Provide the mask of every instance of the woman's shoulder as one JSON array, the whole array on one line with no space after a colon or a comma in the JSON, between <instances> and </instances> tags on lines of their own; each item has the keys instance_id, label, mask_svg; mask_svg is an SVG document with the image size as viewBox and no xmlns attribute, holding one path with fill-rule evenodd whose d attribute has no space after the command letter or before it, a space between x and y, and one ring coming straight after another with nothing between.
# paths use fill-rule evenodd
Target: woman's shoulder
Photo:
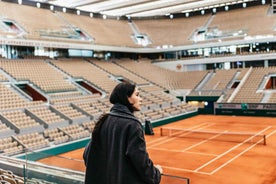
<instances>
[{"instance_id":1,"label":"woman's shoulder","mask_svg":"<svg viewBox=\"0 0 276 184\"><path fill-rule=\"evenodd\" d=\"M142 129L142 125L140 121L133 115L125 114L110 112L111 113L107 113L112 117L115 117L120 118L120 122L123 124L125 125L123 126L130 126L134 128L135 128L135 127L140 129L141 127Z\"/></svg>"},{"instance_id":2,"label":"woman's shoulder","mask_svg":"<svg viewBox=\"0 0 276 184\"><path fill-rule=\"evenodd\" d=\"M134 115L125 113L111 112L109 112L108 115L109 115L121 118L123 119L132 120L140 123L140 122Z\"/></svg>"}]
</instances>

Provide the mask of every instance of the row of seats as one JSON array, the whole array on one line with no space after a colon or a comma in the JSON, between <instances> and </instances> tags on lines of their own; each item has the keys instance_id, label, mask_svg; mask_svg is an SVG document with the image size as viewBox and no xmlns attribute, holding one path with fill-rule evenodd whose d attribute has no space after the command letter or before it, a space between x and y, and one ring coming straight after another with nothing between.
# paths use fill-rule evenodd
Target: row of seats
<instances>
[{"instance_id":1,"label":"row of seats","mask_svg":"<svg viewBox=\"0 0 276 184\"><path fill-rule=\"evenodd\" d=\"M91 100L100 98L102 96L98 93L90 94L86 95L82 95L67 97L69 96L62 96L63 93L61 93L60 92L61 96L56 98L52 98L49 100L51 104L55 105L58 104L66 104L74 102L87 101L91 101Z\"/></svg>"},{"instance_id":2,"label":"row of seats","mask_svg":"<svg viewBox=\"0 0 276 184\"><path fill-rule=\"evenodd\" d=\"M3 153L5 155L13 155L17 154L22 153L23 149L23 146L18 143L15 139L11 137L7 137L7 138L0 139L0 144L1 142L0 149L0 153Z\"/></svg>"},{"instance_id":3,"label":"row of seats","mask_svg":"<svg viewBox=\"0 0 276 184\"><path fill-rule=\"evenodd\" d=\"M185 17L172 19L150 19L132 20L132 22L125 20L119 20L108 19L104 20L97 18L93 18L86 16L78 16L74 14L58 12L53 13L52 11L44 9L39 9L35 7L24 6L0 1L0 12L9 19L13 20L23 27L23 30L28 30L24 33L10 33L0 32L1 35L8 36L6 35L17 37L24 35L25 38L41 40L54 40L59 33L59 37L58 40L63 39L73 43L77 41L81 41L80 37L72 38L69 39L69 33L76 34L71 25L75 26L79 29L87 33L90 37L85 43L89 43L94 42L95 44L117 46L139 47L132 39L131 37L134 33L129 24L134 24L134 26L138 28L141 34L146 34L150 39L152 43L151 46L154 47L165 45L183 45L193 43L193 40L190 39L194 32L205 25L209 20L209 28L217 28L219 32L224 32L236 30L245 30L248 36L267 35L273 35L273 29L275 18L267 13L270 6L266 5L250 7L243 9L232 10L223 12L219 12L214 15L208 14L200 16ZM15 12L7 11L14 8L18 9ZM262 26L258 26L257 22L262 22ZM46 37L42 35L46 33Z\"/></svg>"},{"instance_id":4,"label":"row of seats","mask_svg":"<svg viewBox=\"0 0 276 184\"><path fill-rule=\"evenodd\" d=\"M29 61L23 60L0 60L0 67L4 69L10 75L18 81L30 81L35 85L45 92L47 93L51 92L66 91L72 91L76 90L76 87L69 82L65 80L66 76L60 72L57 72L59 71L53 69L48 63L43 60L27 60ZM27 66L26 62L28 62Z\"/></svg>"},{"instance_id":5,"label":"row of seats","mask_svg":"<svg viewBox=\"0 0 276 184\"><path fill-rule=\"evenodd\" d=\"M33 133L31 133L23 135L20 135L16 136L19 142L27 148L31 150L35 150L50 146L49 141L42 136L44 135L42 135L37 132Z\"/></svg>"},{"instance_id":6,"label":"row of seats","mask_svg":"<svg viewBox=\"0 0 276 184\"><path fill-rule=\"evenodd\" d=\"M138 84L145 78L149 81L165 89L170 89L174 90L181 89L195 89L196 85L198 85L208 73L212 73L212 76L197 93L191 93L194 95L218 96L230 88L228 85L234 79L237 81L241 81L248 70L247 68L243 69L238 69L209 71L177 72L166 70L152 64L150 61L142 60L138 62L134 62L131 60L124 60L121 62L113 62L95 61L89 62L78 60L60 60L52 62L55 66L69 74L73 77L77 78L81 76L85 79L94 84L109 94L115 85L115 81L111 80L110 75L115 76L119 74L111 68L121 69L118 71L125 71L126 75L125 77L135 76L136 77L131 79ZM7 102L3 104L3 108L10 106L12 107L17 105L22 106L24 105L23 100L16 100L15 95L10 97L15 100L10 100L8 95L2 100ZM251 80L256 83L260 82L262 75L267 75L270 71L266 72L265 71L258 74L254 71L258 69L253 69L253 75L259 79L253 81L251 77L247 79L250 83ZM249 99L254 99L254 94L256 97L253 102L261 101L262 95L255 94L253 87L248 89L253 89L252 98L250 96ZM89 95L85 97L83 95L75 93L74 97L76 101L83 99L84 100L90 97ZM240 98L238 94L233 102L239 102L243 95ZM64 98L54 97L53 102L56 100L62 102ZM20 63L31 65L29 61L20 61ZM102 67L106 65L105 71L98 66ZM98 93L94 96L95 98L100 97ZM145 85L141 84L142 87L151 85L145 84ZM8 94L13 94L6 90ZM67 102L74 98L69 98ZM38 63L43 63L42 61L38 61ZM76 70L75 68L79 68L81 70ZM271 72L274 70L272 66ZM156 75L157 72L161 75ZM101 64L103 63L110 63L108 64ZM99 75L101 77L94 77ZM248 88L245 85L244 88ZM236 75L238 73L241 75Z\"/></svg>"},{"instance_id":7,"label":"row of seats","mask_svg":"<svg viewBox=\"0 0 276 184\"><path fill-rule=\"evenodd\" d=\"M70 125L66 127L51 129L45 129L42 133L36 132L21 135L17 135L0 139L0 154L7 155L15 155L21 153L23 153L24 149L35 150L51 146L51 142L52 143L56 145L70 141L79 139L91 136L91 132L92 132L95 125L94 121L89 121L79 125Z\"/></svg>"},{"instance_id":8,"label":"row of seats","mask_svg":"<svg viewBox=\"0 0 276 184\"><path fill-rule=\"evenodd\" d=\"M0 109L12 109L16 108L25 107L35 106L43 103L41 102L43 101L28 101L21 96L16 93L10 86L7 86L1 83L0 84L0 94L1 92L0 99Z\"/></svg>"},{"instance_id":9,"label":"row of seats","mask_svg":"<svg viewBox=\"0 0 276 184\"><path fill-rule=\"evenodd\" d=\"M13 172L9 170L5 170L0 168L0 183L3 184L23 184L25 183L24 178L14 174Z\"/></svg>"},{"instance_id":10,"label":"row of seats","mask_svg":"<svg viewBox=\"0 0 276 184\"><path fill-rule=\"evenodd\" d=\"M40 124L37 122L29 116L27 116L24 112L20 111L6 111L5 113L4 111L2 115L11 122L19 128L26 128L30 127L37 126Z\"/></svg>"},{"instance_id":11,"label":"row of seats","mask_svg":"<svg viewBox=\"0 0 276 184\"><path fill-rule=\"evenodd\" d=\"M71 77L76 78L83 78L95 85L95 87L109 94L116 85L118 83L112 79L111 81L110 74L108 73L91 63L83 60L77 59L72 59L64 60L66 59L62 60L58 60L52 61L52 64L69 74L70 74Z\"/></svg>"},{"instance_id":12,"label":"row of seats","mask_svg":"<svg viewBox=\"0 0 276 184\"><path fill-rule=\"evenodd\" d=\"M31 112L38 117L48 124L56 123L64 121L64 119L60 117L60 116L53 112L48 108L46 106L44 107L34 108L30 109L30 113Z\"/></svg>"},{"instance_id":13,"label":"row of seats","mask_svg":"<svg viewBox=\"0 0 276 184\"><path fill-rule=\"evenodd\" d=\"M226 70L206 71L182 72L175 72L162 69L157 66L153 65L150 60L140 60L139 62L135 62L128 60L123 60L122 62L118 62L118 64L139 75L149 79L154 83L159 85L166 89L185 89L192 90L196 88L203 80L208 74L208 73L212 73L212 77L208 81L200 90L191 92L190 96L218 96L222 95L222 92L227 93L226 91L233 92L230 86L231 82L236 82L240 83L244 78L249 70L249 68L237 69ZM274 73L276 71L275 67L263 67L261 68L252 68L252 71L246 81L238 92L236 96L232 101L234 103L242 103L246 102L250 103L260 103L263 97L263 93L257 93L259 86L264 78L264 77ZM272 103L272 98L268 99L268 103ZM224 96L229 98L232 94L229 94L226 96ZM158 77L154 73L159 73ZM229 99L226 98L223 100L227 101Z\"/></svg>"},{"instance_id":14,"label":"row of seats","mask_svg":"<svg viewBox=\"0 0 276 184\"><path fill-rule=\"evenodd\" d=\"M7 77L0 73L0 81L3 82L8 81Z\"/></svg>"},{"instance_id":15,"label":"row of seats","mask_svg":"<svg viewBox=\"0 0 276 184\"><path fill-rule=\"evenodd\" d=\"M260 103L262 100L264 96L264 93L256 92L261 89L259 88L262 82L265 78L264 77L269 75L275 73L276 69L276 67L269 67L263 68L265 67L261 67L257 68L253 68L248 77L246 81L241 88L239 92L235 97L232 102L241 103L245 102L245 98L247 103ZM270 102L272 101L267 101Z\"/></svg>"},{"instance_id":16,"label":"row of seats","mask_svg":"<svg viewBox=\"0 0 276 184\"><path fill-rule=\"evenodd\" d=\"M130 72L119 66L116 63L112 62L106 62L93 60L93 63L101 68L101 69L106 70L106 71L114 76L118 76L119 77L123 76L126 79L130 81L134 82L138 85L146 85L150 83L144 79L140 77L139 77L131 72Z\"/></svg>"},{"instance_id":17,"label":"row of seats","mask_svg":"<svg viewBox=\"0 0 276 184\"><path fill-rule=\"evenodd\" d=\"M66 105L62 105L60 106L55 106L53 107L59 111L59 112L63 113L63 114L71 119L81 118L86 117L86 116L79 111L75 109L71 106Z\"/></svg>"},{"instance_id":18,"label":"row of seats","mask_svg":"<svg viewBox=\"0 0 276 184\"><path fill-rule=\"evenodd\" d=\"M77 125L72 125L65 127L61 128L61 129L65 134L69 135L72 140L75 140L87 137L89 137L91 133L87 130L83 129L84 128Z\"/></svg>"},{"instance_id":19,"label":"row of seats","mask_svg":"<svg viewBox=\"0 0 276 184\"><path fill-rule=\"evenodd\" d=\"M202 80L207 73L209 71L204 71L182 72L177 72L165 69L157 66L151 63L151 61L147 59L142 59L137 62L135 62L132 60L124 60L116 62L120 66L125 68L137 75L141 77L145 78L149 80L154 84L168 90L187 89L194 89L198 83Z\"/></svg>"},{"instance_id":20,"label":"row of seats","mask_svg":"<svg viewBox=\"0 0 276 184\"><path fill-rule=\"evenodd\" d=\"M27 184L25 183L32 184L55 184L57 183L50 182L35 178L26 177L20 176L16 174L14 174L11 170L7 170L0 168L0 184Z\"/></svg>"},{"instance_id":21,"label":"row of seats","mask_svg":"<svg viewBox=\"0 0 276 184\"><path fill-rule=\"evenodd\" d=\"M10 129L7 125L2 122L2 120L0 120L0 134L2 131L2 133L8 130L10 130Z\"/></svg>"}]
</instances>

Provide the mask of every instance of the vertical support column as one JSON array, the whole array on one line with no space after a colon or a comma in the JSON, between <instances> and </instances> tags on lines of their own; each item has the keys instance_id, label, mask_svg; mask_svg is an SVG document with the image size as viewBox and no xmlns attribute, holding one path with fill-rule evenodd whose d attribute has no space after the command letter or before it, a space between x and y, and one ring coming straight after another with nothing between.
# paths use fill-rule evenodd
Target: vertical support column
<instances>
[{"instance_id":1,"label":"vertical support column","mask_svg":"<svg viewBox=\"0 0 276 184\"><path fill-rule=\"evenodd\" d=\"M6 54L8 55L6 55L8 59L9 59L13 58L11 57L12 55L12 51L11 46L7 45L6 46Z\"/></svg>"},{"instance_id":2,"label":"vertical support column","mask_svg":"<svg viewBox=\"0 0 276 184\"><path fill-rule=\"evenodd\" d=\"M268 60L264 60L264 67L268 67Z\"/></svg>"},{"instance_id":3,"label":"vertical support column","mask_svg":"<svg viewBox=\"0 0 276 184\"><path fill-rule=\"evenodd\" d=\"M246 68L245 63L243 60L242 64L242 68Z\"/></svg>"}]
</instances>

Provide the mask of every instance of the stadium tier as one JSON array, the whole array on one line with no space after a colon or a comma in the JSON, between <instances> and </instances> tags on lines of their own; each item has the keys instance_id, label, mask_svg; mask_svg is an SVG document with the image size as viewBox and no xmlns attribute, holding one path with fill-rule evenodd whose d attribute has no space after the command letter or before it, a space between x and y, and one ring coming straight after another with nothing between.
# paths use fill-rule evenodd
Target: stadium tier
<instances>
[{"instance_id":1,"label":"stadium tier","mask_svg":"<svg viewBox=\"0 0 276 184\"><path fill-rule=\"evenodd\" d=\"M276 49L275 25L276 15L272 13L273 7L268 3L256 3L244 8L234 8L229 11L220 11L216 13L197 14L189 17L183 12L174 18L163 17L133 18L110 18L105 19L27 5L4 1L0 1L0 160L23 158L27 151L34 157L43 158L47 156L31 154L51 150L56 153L62 153L61 149L68 151L70 146L75 149L82 148L89 139L98 118L109 111L112 105L109 101L110 92L118 83L126 81L134 83L138 86L143 103L142 110L134 115L144 124L147 119L155 127L200 114L263 116L276 116ZM0 171L0 183L25 183L24 178L7 169ZM197 137L213 133L195 132L173 129L162 129L161 134L178 135L193 134ZM263 135L248 135L258 138L257 142L266 141ZM237 135L238 139L248 139L241 135ZM234 133L225 135L230 140ZM50 183L45 180L39 183ZM8 163L5 167L10 168Z\"/></svg>"}]
</instances>

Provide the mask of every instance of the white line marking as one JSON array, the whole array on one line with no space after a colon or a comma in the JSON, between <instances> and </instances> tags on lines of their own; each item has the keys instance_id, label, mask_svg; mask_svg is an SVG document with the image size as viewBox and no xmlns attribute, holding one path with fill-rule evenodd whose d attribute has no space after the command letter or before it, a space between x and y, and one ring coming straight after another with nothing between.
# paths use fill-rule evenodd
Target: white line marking
<instances>
[{"instance_id":1,"label":"white line marking","mask_svg":"<svg viewBox=\"0 0 276 184\"><path fill-rule=\"evenodd\" d=\"M212 163L223 156L227 154L233 150L237 148L242 145L253 137L255 136L252 136L250 137L241 143L238 144L227 151L223 153L215 158L206 163L194 170L196 172L203 168ZM260 134L262 133L272 127L270 126L267 127L261 131L256 134Z\"/></svg>"},{"instance_id":2,"label":"white line marking","mask_svg":"<svg viewBox=\"0 0 276 184\"><path fill-rule=\"evenodd\" d=\"M252 145L237 155L228 161L223 164L219 167L212 171L211 174L214 174L215 173L222 168L237 158L241 155L249 150L255 146L263 140L259 140L258 142ZM276 134L276 130L274 130L274 131L267 135L266 138L274 134L275 132Z\"/></svg>"},{"instance_id":3,"label":"white line marking","mask_svg":"<svg viewBox=\"0 0 276 184\"><path fill-rule=\"evenodd\" d=\"M175 170L187 172L197 173L198 174L211 175L211 174L207 172L193 171L195 170L186 169L178 168L174 167L164 166L161 165L162 168L165 168Z\"/></svg>"},{"instance_id":4,"label":"white line marking","mask_svg":"<svg viewBox=\"0 0 276 184\"><path fill-rule=\"evenodd\" d=\"M178 152L178 153L182 151L174 149L160 148L151 148L151 150L157 150L171 152ZM211 154L199 152L195 152L185 151L185 153L192 154L202 155L209 156L219 156L216 154ZM182 152L184 152L183 150Z\"/></svg>"},{"instance_id":5,"label":"white line marking","mask_svg":"<svg viewBox=\"0 0 276 184\"><path fill-rule=\"evenodd\" d=\"M184 151L186 152L184 153L196 154L201 155L214 156L219 156L217 154L213 154L200 152Z\"/></svg>"},{"instance_id":6,"label":"white line marking","mask_svg":"<svg viewBox=\"0 0 276 184\"><path fill-rule=\"evenodd\" d=\"M212 140L212 139L217 137L221 135L222 135L222 134L227 132L227 130L223 132L222 132L207 139L192 145L192 146L186 148L180 151L183 152L184 152L192 148L204 143L208 141L208 140Z\"/></svg>"},{"instance_id":7,"label":"white line marking","mask_svg":"<svg viewBox=\"0 0 276 184\"><path fill-rule=\"evenodd\" d=\"M148 147L146 148L148 149L161 144L171 141L175 139L176 139L176 137L168 138L167 136L163 136L165 137L162 137L158 139L158 143L151 145ZM206 126L206 123L205 123L197 126L192 127L189 129L187 130L191 130L195 129L199 127L201 127L200 129L204 127L205 128L212 125L208 124ZM151 142L155 142L157 141L153 141Z\"/></svg>"}]
</instances>

